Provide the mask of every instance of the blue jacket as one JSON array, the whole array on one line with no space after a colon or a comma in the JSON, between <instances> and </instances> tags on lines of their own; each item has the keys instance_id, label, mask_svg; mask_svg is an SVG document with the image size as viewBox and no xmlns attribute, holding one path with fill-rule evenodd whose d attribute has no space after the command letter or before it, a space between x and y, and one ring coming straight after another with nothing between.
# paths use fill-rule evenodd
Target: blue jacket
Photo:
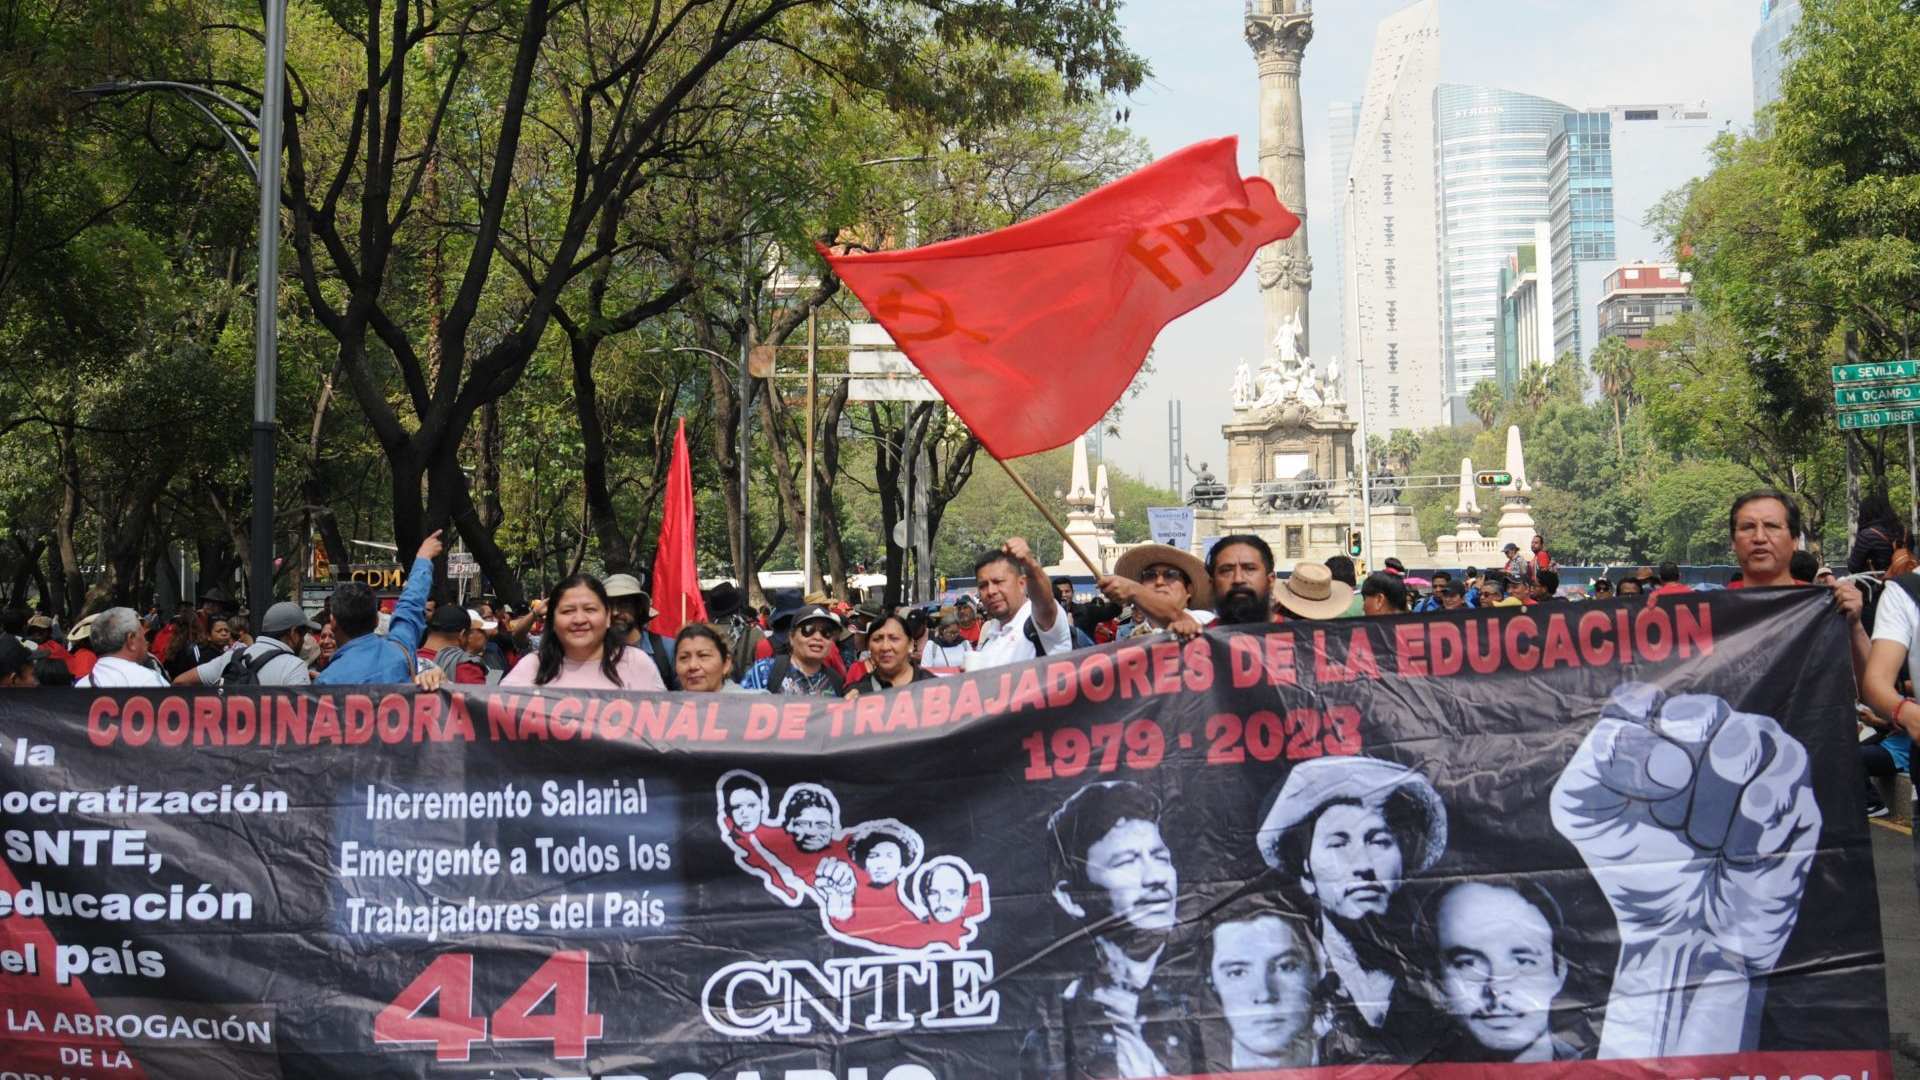
<instances>
[{"instance_id":1,"label":"blue jacket","mask_svg":"<svg viewBox=\"0 0 1920 1080\"><path fill-rule=\"evenodd\" d=\"M354 685L411 683L415 670L415 655L424 637L426 622L425 603L433 581L433 565L430 559L419 558L414 561L405 586L392 611L387 636L371 633L357 637L338 647L332 661L315 677L314 684Z\"/></svg>"}]
</instances>

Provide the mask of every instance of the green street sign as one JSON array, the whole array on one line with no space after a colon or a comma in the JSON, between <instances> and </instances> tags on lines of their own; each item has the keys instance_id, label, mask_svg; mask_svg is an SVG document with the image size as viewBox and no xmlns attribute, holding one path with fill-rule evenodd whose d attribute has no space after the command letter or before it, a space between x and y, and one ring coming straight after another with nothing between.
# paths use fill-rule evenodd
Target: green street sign
<instances>
[{"instance_id":1,"label":"green street sign","mask_svg":"<svg viewBox=\"0 0 1920 1080\"><path fill-rule=\"evenodd\" d=\"M1893 404L1920 403L1920 383L1899 383L1886 385L1848 386L1837 386L1833 389L1835 404L1840 407L1866 407Z\"/></svg>"},{"instance_id":2,"label":"green street sign","mask_svg":"<svg viewBox=\"0 0 1920 1080\"><path fill-rule=\"evenodd\" d=\"M1510 472L1483 471L1476 474L1476 483L1478 487L1492 488L1499 487L1506 487L1512 485L1512 477Z\"/></svg>"},{"instance_id":3,"label":"green street sign","mask_svg":"<svg viewBox=\"0 0 1920 1080\"><path fill-rule=\"evenodd\" d=\"M1907 406L1893 409L1873 409L1838 413L1839 427L1844 430L1874 428L1920 423L1920 406Z\"/></svg>"},{"instance_id":4,"label":"green street sign","mask_svg":"<svg viewBox=\"0 0 1920 1080\"><path fill-rule=\"evenodd\" d=\"M1920 378L1920 360L1905 359L1885 362L1838 365L1831 367L1833 384L1846 384L1868 382L1880 382Z\"/></svg>"}]
</instances>

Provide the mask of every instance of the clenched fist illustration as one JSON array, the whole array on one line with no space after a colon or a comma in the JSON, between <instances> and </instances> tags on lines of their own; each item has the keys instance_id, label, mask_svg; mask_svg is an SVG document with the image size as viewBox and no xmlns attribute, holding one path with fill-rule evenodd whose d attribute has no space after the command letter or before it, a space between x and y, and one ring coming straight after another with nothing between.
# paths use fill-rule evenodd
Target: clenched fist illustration
<instances>
[{"instance_id":1,"label":"clenched fist illustration","mask_svg":"<svg viewBox=\"0 0 1920 1080\"><path fill-rule=\"evenodd\" d=\"M1631 682L1615 689L1596 724L1556 783L1552 795L1552 822L1580 853L1617 917L1622 947L1601 1042L1601 1057L1640 1057L1729 1052L1752 1048L1764 984L1792 933L1821 826L1805 748L1768 716L1736 712L1719 696L1665 694L1656 687Z\"/></svg>"},{"instance_id":2,"label":"clenched fist illustration","mask_svg":"<svg viewBox=\"0 0 1920 1080\"><path fill-rule=\"evenodd\" d=\"M830 857L822 860L817 869L814 886L821 899L828 918L836 922L843 921L852 916L854 892L857 886L857 879L852 866L842 860Z\"/></svg>"}]
</instances>

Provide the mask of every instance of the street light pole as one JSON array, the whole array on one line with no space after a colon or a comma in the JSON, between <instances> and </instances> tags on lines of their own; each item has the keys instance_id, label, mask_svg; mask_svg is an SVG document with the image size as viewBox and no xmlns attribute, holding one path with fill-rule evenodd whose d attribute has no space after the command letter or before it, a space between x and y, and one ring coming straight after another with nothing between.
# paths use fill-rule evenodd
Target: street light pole
<instances>
[{"instance_id":1,"label":"street light pole","mask_svg":"<svg viewBox=\"0 0 1920 1080\"><path fill-rule=\"evenodd\" d=\"M265 74L260 114L258 176L259 214L256 320L255 386L252 464L253 509L251 528L251 577L248 596L257 633L271 601L274 566L273 541L277 375L277 314L278 270L286 28L286 0L266 0L265 8Z\"/></svg>"}]
</instances>

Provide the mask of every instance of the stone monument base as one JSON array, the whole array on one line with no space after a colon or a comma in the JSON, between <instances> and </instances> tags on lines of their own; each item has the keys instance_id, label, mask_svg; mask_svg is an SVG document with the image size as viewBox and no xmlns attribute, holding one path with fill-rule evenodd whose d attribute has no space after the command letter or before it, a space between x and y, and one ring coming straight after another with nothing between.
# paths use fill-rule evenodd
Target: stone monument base
<instances>
[{"instance_id":1,"label":"stone monument base","mask_svg":"<svg viewBox=\"0 0 1920 1080\"><path fill-rule=\"evenodd\" d=\"M1261 536L1273 549L1277 570L1288 571L1298 561L1323 562L1334 555L1348 555L1351 531L1366 531L1355 510L1352 515L1338 511L1297 512L1271 511L1217 511L1211 521L1196 514L1196 548L1204 551L1208 537L1247 532ZM1397 558L1411 570L1433 565L1433 558L1422 541L1415 512L1405 506L1384 506L1372 508L1372 549L1363 560L1368 569L1379 569L1388 557ZM1202 532L1208 524L1216 531Z\"/></svg>"}]
</instances>

